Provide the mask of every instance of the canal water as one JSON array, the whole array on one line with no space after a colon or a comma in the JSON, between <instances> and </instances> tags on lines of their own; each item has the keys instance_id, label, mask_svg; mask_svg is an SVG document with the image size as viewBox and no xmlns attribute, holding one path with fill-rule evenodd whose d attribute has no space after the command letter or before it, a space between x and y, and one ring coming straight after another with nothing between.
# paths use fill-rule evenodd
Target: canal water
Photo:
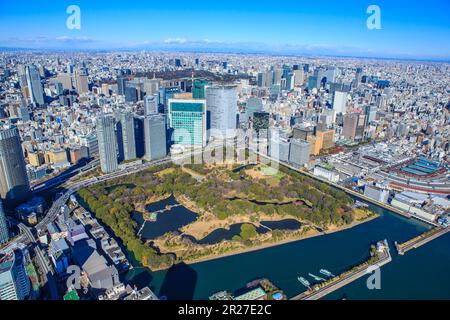
<instances>
[{"instance_id":1,"label":"canal water","mask_svg":"<svg viewBox=\"0 0 450 320\"><path fill-rule=\"evenodd\" d=\"M308 273L323 277L318 271L324 267L335 275L367 259L370 245L381 239L388 239L394 261L381 268L381 290L369 290L366 285L368 275L323 298L326 299L342 299L345 295L346 299L450 299L450 237L449 233L417 249L410 251L403 256L397 256L394 245L394 241L402 242L420 234L430 228L425 223L402 217L381 208L370 205L370 209L380 214L378 218L350 229L252 252L226 257L190 265L180 264L164 271L152 272L135 264L135 268L126 275L125 281L139 287L148 286L159 296L165 296L169 299L206 299L212 294L221 290L234 292L245 286L249 281L266 276L290 297L307 289L296 278L301 276L314 283Z\"/></svg>"},{"instance_id":2,"label":"canal water","mask_svg":"<svg viewBox=\"0 0 450 320\"><path fill-rule=\"evenodd\" d=\"M140 235L143 240L152 240L171 231L181 233L180 228L195 221L199 216L195 213L183 206L177 206L158 214L156 221L145 221L142 213L137 212L133 213L132 218L138 224L137 229L140 230ZM195 243L204 244L214 244L224 240L231 240L235 235L239 235L241 227L243 223L238 223L230 226L230 229L219 228L213 231L202 239L197 240L193 237L188 235L183 236ZM296 219L286 219L278 221L261 221L261 225L255 229L259 233L265 233L272 229L297 230L302 226ZM165 209L168 206L179 205L175 198L172 196L167 199L159 201L153 204L145 206L147 211L153 212ZM143 223L145 224L141 230Z\"/></svg>"}]
</instances>

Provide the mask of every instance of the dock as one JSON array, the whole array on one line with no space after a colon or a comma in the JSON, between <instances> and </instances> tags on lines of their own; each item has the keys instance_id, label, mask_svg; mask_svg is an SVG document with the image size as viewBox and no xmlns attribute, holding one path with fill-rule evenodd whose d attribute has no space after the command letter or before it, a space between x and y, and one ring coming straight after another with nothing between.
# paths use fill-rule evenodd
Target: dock
<instances>
[{"instance_id":1,"label":"dock","mask_svg":"<svg viewBox=\"0 0 450 320\"><path fill-rule=\"evenodd\" d=\"M356 270L348 274L344 273L339 276L329 280L327 284L326 282L322 287L314 286L310 289L291 298L290 300L317 300L323 297L368 274L368 269L375 267L379 268L393 260L390 253L389 247L386 240L384 240L384 248L382 252L378 252L378 260L374 263L367 265L361 266L356 268Z\"/></svg>"},{"instance_id":2,"label":"dock","mask_svg":"<svg viewBox=\"0 0 450 320\"><path fill-rule=\"evenodd\" d=\"M178 204L169 205L159 210L151 211L143 213L144 220L149 221L156 221L156 219L157 215L171 210L174 208L182 206L181 204L177 203Z\"/></svg>"},{"instance_id":3,"label":"dock","mask_svg":"<svg viewBox=\"0 0 450 320\"><path fill-rule=\"evenodd\" d=\"M403 255L407 252L411 250L419 247L445 234L450 231L450 227L442 228L444 227L436 227L420 235L401 244L395 243L396 248L399 255Z\"/></svg>"}]
</instances>

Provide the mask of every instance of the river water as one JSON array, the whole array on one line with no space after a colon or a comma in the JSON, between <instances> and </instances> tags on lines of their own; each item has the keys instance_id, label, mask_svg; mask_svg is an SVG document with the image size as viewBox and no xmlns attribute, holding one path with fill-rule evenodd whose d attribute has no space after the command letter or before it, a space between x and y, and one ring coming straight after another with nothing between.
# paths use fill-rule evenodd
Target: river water
<instances>
[{"instance_id":1,"label":"river water","mask_svg":"<svg viewBox=\"0 0 450 320\"><path fill-rule=\"evenodd\" d=\"M419 248L408 252L403 256L397 256L393 241L403 242L429 229L428 225L418 221L402 217L379 207L370 205L370 209L380 214L379 218L347 230L251 252L217 259L190 265L180 264L164 271L151 272L135 263L135 268L126 275L125 282L135 284L139 287L148 286L159 296L165 296L169 299L206 299L212 294L221 290L235 292L245 286L248 281L263 277L267 277L290 297L306 290L296 279L300 275L314 283L308 273L323 277L318 271L323 268L337 274L369 258L369 246L380 239L388 239L394 261L381 268L381 290L369 290L366 285L368 275L323 298L326 299L342 299L345 295L346 299L450 299L450 232L443 236Z\"/></svg>"}]
</instances>

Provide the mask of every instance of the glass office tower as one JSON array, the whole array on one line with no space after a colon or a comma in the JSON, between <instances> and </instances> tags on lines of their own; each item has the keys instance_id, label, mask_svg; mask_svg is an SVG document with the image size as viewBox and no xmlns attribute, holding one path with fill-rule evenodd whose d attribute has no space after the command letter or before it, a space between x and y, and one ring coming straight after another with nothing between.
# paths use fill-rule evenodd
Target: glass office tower
<instances>
[{"instance_id":1,"label":"glass office tower","mask_svg":"<svg viewBox=\"0 0 450 320\"><path fill-rule=\"evenodd\" d=\"M169 127L173 130L172 141L175 144L185 145L202 146L206 146L206 100L194 99L190 100L184 99L169 99L168 103L169 107L168 113L169 115Z\"/></svg>"}]
</instances>

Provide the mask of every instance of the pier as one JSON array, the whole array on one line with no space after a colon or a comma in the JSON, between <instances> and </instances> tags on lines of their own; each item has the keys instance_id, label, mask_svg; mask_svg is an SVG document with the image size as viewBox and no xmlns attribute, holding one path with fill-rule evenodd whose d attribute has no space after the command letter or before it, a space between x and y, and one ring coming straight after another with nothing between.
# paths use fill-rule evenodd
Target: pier
<instances>
[{"instance_id":1,"label":"pier","mask_svg":"<svg viewBox=\"0 0 450 320\"><path fill-rule=\"evenodd\" d=\"M178 203L177 204L169 205L168 204L165 208L158 210L144 213L144 219L147 221L153 221L155 220L148 217L152 215L156 216L161 213L163 213L169 211L174 208L181 206L183 205Z\"/></svg>"},{"instance_id":2,"label":"pier","mask_svg":"<svg viewBox=\"0 0 450 320\"><path fill-rule=\"evenodd\" d=\"M403 255L407 252L411 250L419 247L445 234L450 231L449 227L444 228L440 227L437 227L403 243L399 244L396 241L395 245L399 255Z\"/></svg>"},{"instance_id":3,"label":"pier","mask_svg":"<svg viewBox=\"0 0 450 320\"><path fill-rule=\"evenodd\" d=\"M368 274L367 270L373 267L380 267L392 261L392 258L390 252L389 247L386 240L382 241L384 247L383 247L382 251L378 250L378 258L376 262L366 265L363 264L355 268L357 269L349 273L345 272L340 275L329 280L322 287L315 285L310 289L291 298L290 300L317 300L362 277Z\"/></svg>"}]
</instances>

